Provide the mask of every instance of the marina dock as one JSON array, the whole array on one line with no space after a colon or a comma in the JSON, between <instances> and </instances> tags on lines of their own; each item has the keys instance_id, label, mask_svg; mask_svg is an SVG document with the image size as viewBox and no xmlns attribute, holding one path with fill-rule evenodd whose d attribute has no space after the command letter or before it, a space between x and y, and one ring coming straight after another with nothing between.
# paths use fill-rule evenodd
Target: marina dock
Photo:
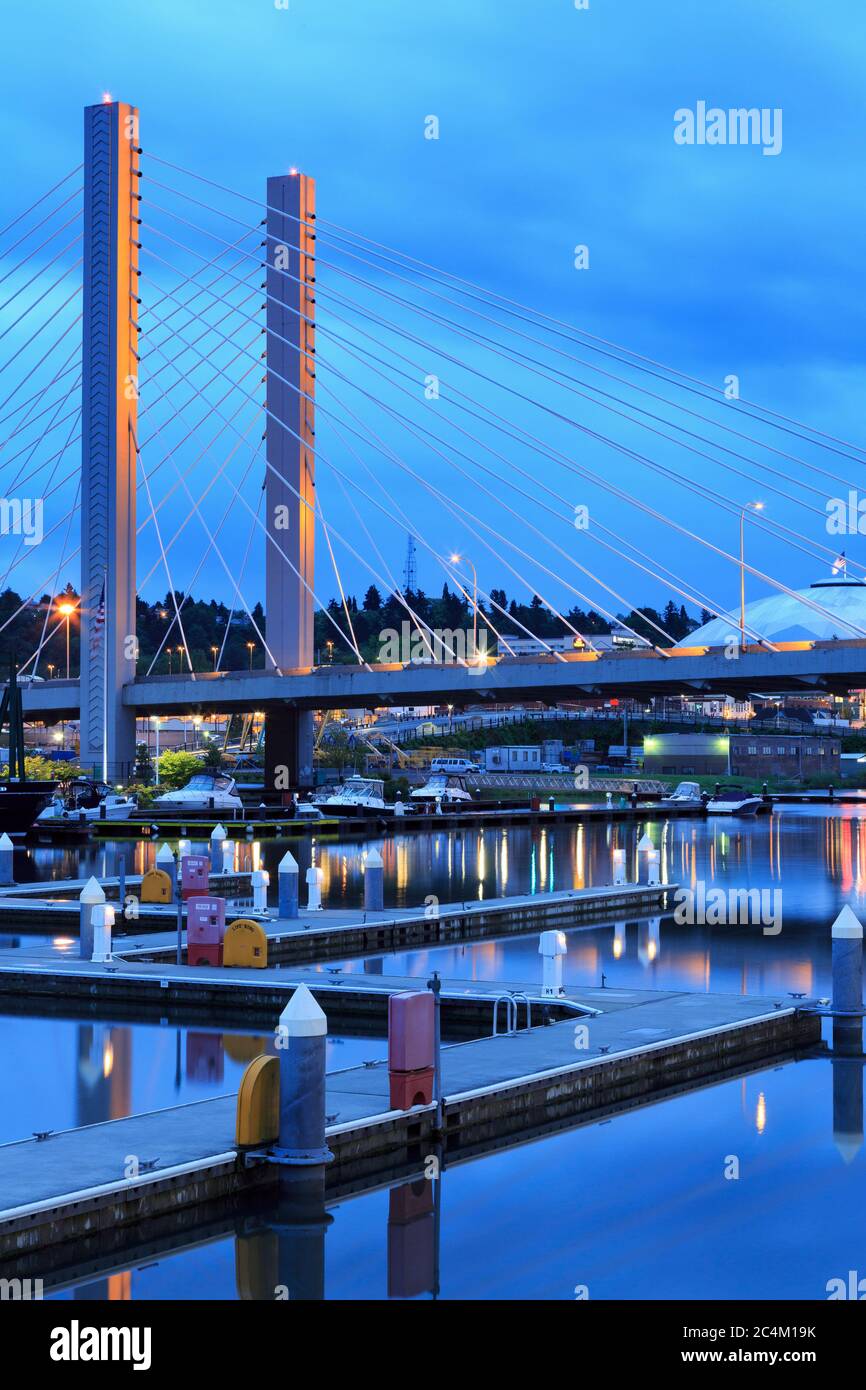
<instances>
[{"instance_id":1,"label":"marina dock","mask_svg":"<svg viewBox=\"0 0 866 1390\"><path fill-rule=\"evenodd\" d=\"M444 1130L435 1135L433 1104L396 1112L389 1107L387 1066L381 1062L330 1073L326 1081L327 1139L335 1161L327 1167L327 1184L344 1186L402 1175L437 1143L455 1153L591 1115L599 1117L710 1082L757 1063L785 1059L820 1043L821 1019L806 1006L769 998L582 988L573 1001L584 1011L577 1026L586 1030L585 1046L571 1019L443 1048ZM238 1152L234 1140L236 1098L232 1095L0 1146L0 1267L25 1272L29 1260L54 1262L77 1242L123 1241L126 1227L236 1196L276 1182L279 1169ZM385 992L407 981L382 980L365 986ZM502 992L529 988L519 983L497 985ZM347 984L324 986L331 1000ZM466 983L444 982L449 996Z\"/></svg>"}]
</instances>

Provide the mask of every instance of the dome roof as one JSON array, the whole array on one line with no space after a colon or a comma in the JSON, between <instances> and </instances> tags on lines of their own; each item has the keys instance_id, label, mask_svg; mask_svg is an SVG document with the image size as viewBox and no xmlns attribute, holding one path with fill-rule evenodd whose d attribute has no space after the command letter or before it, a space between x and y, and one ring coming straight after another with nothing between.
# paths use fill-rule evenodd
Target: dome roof
<instances>
[{"instance_id":1,"label":"dome roof","mask_svg":"<svg viewBox=\"0 0 866 1390\"><path fill-rule=\"evenodd\" d=\"M818 581L792 595L780 593L747 604L745 610L746 640L754 641L761 637L771 642L787 642L813 640L850 640L866 636L866 582L840 575ZM723 618L715 618L684 639L689 646L721 646L739 633L740 617L738 610ZM818 612L809 604L817 604L825 612Z\"/></svg>"}]
</instances>

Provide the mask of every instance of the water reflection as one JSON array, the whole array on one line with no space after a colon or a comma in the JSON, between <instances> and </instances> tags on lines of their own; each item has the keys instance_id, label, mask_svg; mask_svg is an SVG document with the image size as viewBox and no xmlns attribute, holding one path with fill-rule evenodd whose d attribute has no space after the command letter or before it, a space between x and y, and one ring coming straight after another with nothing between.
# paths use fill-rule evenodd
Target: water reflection
<instances>
[{"instance_id":1,"label":"water reflection","mask_svg":"<svg viewBox=\"0 0 866 1390\"><path fill-rule=\"evenodd\" d=\"M27 1137L36 1132L84 1126L236 1091L245 1068L253 1058L266 1052L276 1054L274 1035L258 1029L224 1031L214 1028L151 1023L130 1024L104 1020L81 1021L51 1016L0 1015L0 1048L16 1062L0 1074L0 1144ZM336 1035L328 1038L327 1067L334 1071L387 1056L385 1039Z\"/></svg>"},{"instance_id":2,"label":"water reflection","mask_svg":"<svg viewBox=\"0 0 866 1390\"><path fill-rule=\"evenodd\" d=\"M102 1297L173 1298L309 1299L532 1298L574 1300L584 1288L591 1299L826 1298L827 1282L857 1268L866 1235L866 1215L860 1197L866 1164L863 1152L862 1040L859 1029L832 1032L833 1054L763 1070L657 1104L468 1160L455 1156L432 1182L420 1171L385 1188L339 1198L284 1185L237 1217L172 1238L144 1266L124 1271L125 1283ZM49 1296L75 1297L76 1286L59 1272L45 1289Z\"/></svg>"}]
</instances>

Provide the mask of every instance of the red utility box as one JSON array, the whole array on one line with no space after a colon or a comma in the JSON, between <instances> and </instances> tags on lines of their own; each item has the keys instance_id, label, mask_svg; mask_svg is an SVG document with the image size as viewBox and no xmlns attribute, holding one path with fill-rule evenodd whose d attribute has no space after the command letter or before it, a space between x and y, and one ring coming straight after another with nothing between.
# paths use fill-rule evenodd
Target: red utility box
<instances>
[{"instance_id":1,"label":"red utility box","mask_svg":"<svg viewBox=\"0 0 866 1390\"><path fill-rule=\"evenodd\" d=\"M222 945L225 929L225 899L218 897L203 897L197 896L190 899L187 911L187 945Z\"/></svg>"},{"instance_id":2,"label":"red utility box","mask_svg":"<svg viewBox=\"0 0 866 1390\"><path fill-rule=\"evenodd\" d=\"M429 1104L432 1100L435 1059L435 1005L432 993L425 991L390 995L388 1012L389 1030L389 1061L390 1103L392 1109L407 1109L416 1104Z\"/></svg>"},{"instance_id":3,"label":"red utility box","mask_svg":"<svg viewBox=\"0 0 866 1390\"><path fill-rule=\"evenodd\" d=\"M187 944L187 964L193 966L223 966L223 948L222 943L216 944L204 944L196 942L192 942Z\"/></svg>"},{"instance_id":4,"label":"red utility box","mask_svg":"<svg viewBox=\"0 0 866 1390\"><path fill-rule=\"evenodd\" d=\"M210 862L209 857L204 855L185 855L181 862L181 878L182 896L184 900L197 896L209 896L209 884Z\"/></svg>"}]
</instances>

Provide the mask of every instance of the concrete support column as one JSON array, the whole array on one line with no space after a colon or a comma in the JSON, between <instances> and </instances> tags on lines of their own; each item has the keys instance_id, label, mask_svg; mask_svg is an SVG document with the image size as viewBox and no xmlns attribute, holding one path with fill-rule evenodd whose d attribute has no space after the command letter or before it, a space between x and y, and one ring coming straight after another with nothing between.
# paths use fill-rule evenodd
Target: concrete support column
<instances>
[{"instance_id":1,"label":"concrete support column","mask_svg":"<svg viewBox=\"0 0 866 1390\"><path fill-rule=\"evenodd\" d=\"M269 667L285 672L311 667L314 660L313 602L315 519L315 231L315 182L307 176L296 173L267 180L266 245L267 330L266 509L266 633ZM312 785L312 712L285 711L291 718L268 716L265 738L266 777L270 786L285 791L269 777L280 764L289 769L290 785L306 788Z\"/></svg>"},{"instance_id":2,"label":"concrete support column","mask_svg":"<svg viewBox=\"0 0 866 1390\"><path fill-rule=\"evenodd\" d=\"M81 554L81 765L114 783L131 773L135 756L135 715L122 704L123 684L134 680L136 669L136 459L138 368L139 129L137 108L116 101L85 108L84 151L83 321Z\"/></svg>"},{"instance_id":3,"label":"concrete support column","mask_svg":"<svg viewBox=\"0 0 866 1390\"><path fill-rule=\"evenodd\" d=\"M286 705L269 709L266 715L265 726L265 786L279 792L295 789L308 789L312 787L314 732L312 711L302 711Z\"/></svg>"}]
</instances>

